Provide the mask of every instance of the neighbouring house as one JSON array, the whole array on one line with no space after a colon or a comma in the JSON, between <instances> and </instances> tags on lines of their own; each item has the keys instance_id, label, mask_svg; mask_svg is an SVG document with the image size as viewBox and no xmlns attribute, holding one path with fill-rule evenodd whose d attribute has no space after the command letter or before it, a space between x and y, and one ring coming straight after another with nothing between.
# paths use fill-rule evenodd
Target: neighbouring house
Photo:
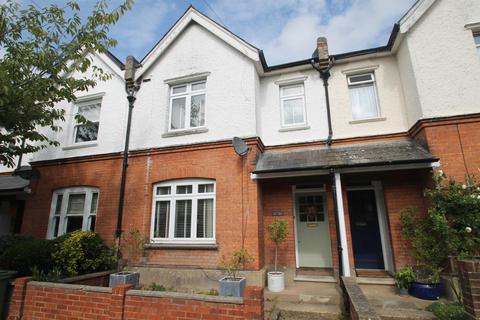
<instances>
[{"instance_id":1,"label":"neighbouring house","mask_svg":"<svg viewBox=\"0 0 480 320\"><path fill-rule=\"evenodd\" d=\"M188 274L184 281L197 285L195 278L203 276L203 270L218 270L219 259L244 245L256 259L246 266L249 283L263 285L265 272L273 262L273 245L268 239L265 227L275 219L287 220L290 231L288 239L281 247L279 261L290 278L312 271L331 277L388 274L409 263L408 244L402 236L399 218L402 208L414 206L422 212L426 205L422 190L431 183L431 168L439 168L460 180L467 174L479 175L480 157L480 6L476 0L419 0L394 27L389 42L383 47L326 56L326 42L321 40L314 56L314 64L333 63L328 80L328 106L323 81L309 59L269 67L261 51L191 7L143 59L137 73L141 80L132 120L123 224L123 231L138 230L149 238L145 253L129 257L129 265L153 280L155 273ZM60 103L70 117L63 125L64 131L49 134L62 143L59 147L49 147L25 159L38 174L28 182L3 174L0 178L1 219L8 214L16 231L41 238L53 238L77 229L94 230L110 243L114 243L121 169L128 108L121 61L110 55L93 56L94 63L114 74L110 81L98 83L95 89L78 95L76 104ZM245 156L238 156L232 145L232 137L241 137L250 149ZM73 118L78 112L94 123L89 125L77 124Z\"/></svg>"}]
</instances>

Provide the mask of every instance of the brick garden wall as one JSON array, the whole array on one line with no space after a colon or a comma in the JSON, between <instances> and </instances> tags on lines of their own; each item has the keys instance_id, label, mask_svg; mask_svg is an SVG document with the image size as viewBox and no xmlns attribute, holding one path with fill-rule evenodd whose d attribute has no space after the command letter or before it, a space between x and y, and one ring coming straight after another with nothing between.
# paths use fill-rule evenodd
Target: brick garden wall
<instances>
[{"instance_id":1,"label":"brick garden wall","mask_svg":"<svg viewBox=\"0 0 480 320\"><path fill-rule=\"evenodd\" d=\"M55 319L74 320L99 319L110 320L135 319L154 320L224 319L228 320L239 319L259 320L263 318L263 289L258 287L247 287L245 291L245 298L223 297L164 292L154 292L131 290L129 285L118 285L111 288L76 285L39 282L30 281L30 277L16 279L11 301L9 307L8 320L32 319L39 320Z\"/></svg>"}]
</instances>

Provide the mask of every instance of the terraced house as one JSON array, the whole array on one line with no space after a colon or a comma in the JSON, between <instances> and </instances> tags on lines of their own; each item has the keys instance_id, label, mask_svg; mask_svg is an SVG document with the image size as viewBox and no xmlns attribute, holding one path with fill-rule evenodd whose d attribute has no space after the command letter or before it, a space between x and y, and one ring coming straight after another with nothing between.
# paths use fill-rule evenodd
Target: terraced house
<instances>
[{"instance_id":1,"label":"terraced house","mask_svg":"<svg viewBox=\"0 0 480 320\"><path fill-rule=\"evenodd\" d=\"M281 246L279 261L290 281L318 275L331 280L341 275L365 277L389 274L410 261L399 221L400 211L410 205L425 210L424 188L431 182L431 168L441 168L450 175L462 180L466 173L479 175L480 158L480 8L476 0L419 0L394 27L386 46L329 56L325 38L312 45L313 57L280 65L268 65L261 51L191 7L139 63L136 73L140 85L133 112L122 226L123 234L136 229L149 238L145 253L129 257L129 267L139 269L146 280L161 274L175 274L179 285L201 285L204 270L218 270L219 259L244 245L255 259L245 267L249 284L264 285L265 273L273 262L273 244L268 239L265 228L274 218L287 221L290 233L286 243ZM60 133L48 133L62 144L23 158L32 167L21 170L22 177L5 173L0 177L2 233L19 232L41 238L54 238L75 229L94 230L111 244L115 239L122 158L128 111L122 63L111 55L96 55L93 62L113 74L111 80L99 83L94 90L79 94L74 104L60 103L69 117ZM237 154L232 144L232 137L240 137L249 147L245 155ZM87 125L75 123L74 116L78 112L94 123Z\"/></svg>"}]
</instances>

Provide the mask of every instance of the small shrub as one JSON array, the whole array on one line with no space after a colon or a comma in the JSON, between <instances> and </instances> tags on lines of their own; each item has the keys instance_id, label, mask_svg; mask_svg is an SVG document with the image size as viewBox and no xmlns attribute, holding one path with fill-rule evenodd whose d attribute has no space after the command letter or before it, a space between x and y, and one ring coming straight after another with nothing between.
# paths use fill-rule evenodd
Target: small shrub
<instances>
[{"instance_id":1,"label":"small shrub","mask_svg":"<svg viewBox=\"0 0 480 320\"><path fill-rule=\"evenodd\" d=\"M395 284L397 288L402 289L402 288L406 289L409 287L410 283L414 281L416 277L414 270L410 267L405 267L394 273Z\"/></svg>"},{"instance_id":2,"label":"small shrub","mask_svg":"<svg viewBox=\"0 0 480 320\"><path fill-rule=\"evenodd\" d=\"M31 270L32 272L32 280L37 281L52 282L56 282L63 277L61 270L57 267L52 267L54 268L48 271L39 270L35 265Z\"/></svg>"},{"instance_id":3,"label":"small shrub","mask_svg":"<svg viewBox=\"0 0 480 320\"><path fill-rule=\"evenodd\" d=\"M18 276L31 275L32 273L32 267L39 271L47 272L54 266L54 262L52 258L54 247L52 242L48 240L38 239L24 239L9 247L0 257L0 269L13 270L18 271Z\"/></svg>"},{"instance_id":4,"label":"small shrub","mask_svg":"<svg viewBox=\"0 0 480 320\"><path fill-rule=\"evenodd\" d=\"M113 269L116 262L116 258L111 249L108 248L98 234L90 231L74 231L54 241L55 250L53 256L55 263L66 276L75 276L79 274L83 274Z\"/></svg>"},{"instance_id":5,"label":"small shrub","mask_svg":"<svg viewBox=\"0 0 480 320\"><path fill-rule=\"evenodd\" d=\"M280 244L284 242L289 233L288 228L286 221L277 219L275 219L271 224L267 226L267 230L269 235L269 239L273 242L275 243L275 264L274 262L275 268L275 273L277 270L278 252L278 248Z\"/></svg>"},{"instance_id":6,"label":"small shrub","mask_svg":"<svg viewBox=\"0 0 480 320\"><path fill-rule=\"evenodd\" d=\"M241 265L251 262L255 259L248 252L245 248L241 248L233 253L231 257L228 258L223 255L220 261L220 267L222 271L230 278L235 280L239 279L238 276L238 272L241 266Z\"/></svg>"},{"instance_id":7,"label":"small shrub","mask_svg":"<svg viewBox=\"0 0 480 320\"><path fill-rule=\"evenodd\" d=\"M154 281L147 289L147 290L154 291L162 291L160 292L167 291L174 291L174 288L170 287L166 287L160 284L156 284Z\"/></svg>"},{"instance_id":8,"label":"small shrub","mask_svg":"<svg viewBox=\"0 0 480 320\"><path fill-rule=\"evenodd\" d=\"M433 313L438 320L467 320L467 317L465 313L463 305L452 303L454 304L447 304L440 302L435 302L427 307L427 310Z\"/></svg>"},{"instance_id":9,"label":"small shrub","mask_svg":"<svg viewBox=\"0 0 480 320\"><path fill-rule=\"evenodd\" d=\"M28 237L21 235L5 235L0 237L0 257L7 249L16 244L20 241L32 239Z\"/></svg>"}]
</instances>

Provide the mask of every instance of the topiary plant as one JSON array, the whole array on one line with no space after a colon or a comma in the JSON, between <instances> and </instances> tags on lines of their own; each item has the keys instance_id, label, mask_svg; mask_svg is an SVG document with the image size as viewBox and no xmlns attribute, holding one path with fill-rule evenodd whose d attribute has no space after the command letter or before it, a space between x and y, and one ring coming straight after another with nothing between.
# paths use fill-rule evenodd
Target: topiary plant
<instances>
[{"instance_id":1,"label":"topiary plant","mask_svg":"<svg viewBox=\"0 0 480 320\"><path fill-rule=\"evenodd\" d=\"M116 263L116 258L112 250L108 248L98 234L90 231L82 231L78 230L70 233L55 241L55 249L53 253L53 257L56 265L61 268L63 273L68 276L74 276L87 273L113 269Z\"/></svg>"},{"instance_id":2,"label":"topiary plant","mask_svg":"<svg viewBox=\"0 0 480 320\"><path fill-rule=\"evenodd\" d=\"M275 243L275 273L277 270L277 263L278 249L279 245L285 241L289 233L287 227L287 223L283 220L275 219L271 224L267 226L267 230L269 235L269 239Z\"/></svg>"}]
</instances>

